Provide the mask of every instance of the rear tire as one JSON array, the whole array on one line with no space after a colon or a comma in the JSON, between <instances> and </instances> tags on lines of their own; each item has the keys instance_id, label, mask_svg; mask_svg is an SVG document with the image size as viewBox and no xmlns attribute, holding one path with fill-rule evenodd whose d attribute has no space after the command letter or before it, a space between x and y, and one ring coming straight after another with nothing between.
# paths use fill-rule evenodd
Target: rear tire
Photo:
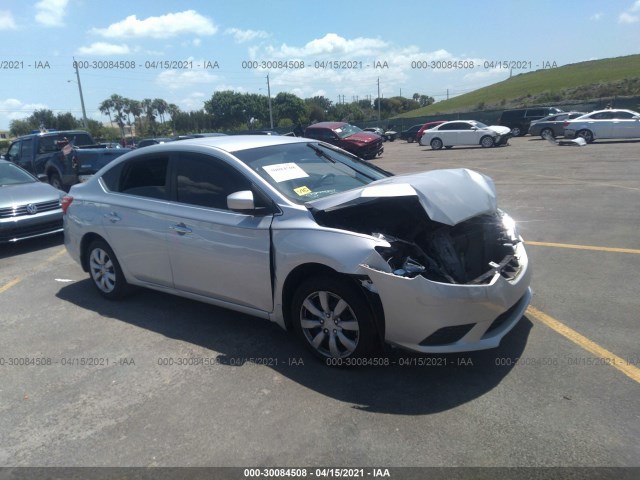
<instances>
[{"instance_id":1,"label":"rear tire","mask_svg":"<svg viewBox=\"0 0 640 480\"><path fill-rule=\"evenodd\" d=\"M593 133L589 130L588 129L584 129L577 132L576 136L579 137L583 138L587 143L591 143L594 141L594 137Z\"/></svg>"},{"instance_id":2,"label":"rear tire","mask_svg":"<svg viewBox=\"0 0 640 480\"><path fill-rule=\"evenodd\" d=\"M54 172L55 173L50 173L48 176L48 183L55 188L59 190L64 190L63 185L61 178L58 174Z\"/></svg>"},{"instance_id":3,"label":"rear tire","mask_svg":"<svg viewBox=\"0 0 640 480\"><path fill-rule=\"evenodd\" d=\"M522 130L520 126L515 126L511 128L511 132L514 137L518 137L522 135Z\"/></svg>"},{"instance_id":4,"label":"rear tire","mask_svg":"<svg viewBox=\"0 0 640 480\"><path fill-rule=\"evenodd\" d=\"M131 290L127 282L117 259L112 249L104 240L99 239L92 242L89 247L87 254L89 271L90 276L95 287L102 296L110 300L116 300L124 297Z\"/></svg>"},{"instance_id":5,"label":"rear tire","mask_svg":"<svg viewBox=\"0 0 640 480\"><path fill-rule=\"evenodd\" d=\"M553 130L549 128L544 128L540 133L540 135L542 139L546 139L546 137L555 138L555 136Z\"/></svg>"}]
</instances>

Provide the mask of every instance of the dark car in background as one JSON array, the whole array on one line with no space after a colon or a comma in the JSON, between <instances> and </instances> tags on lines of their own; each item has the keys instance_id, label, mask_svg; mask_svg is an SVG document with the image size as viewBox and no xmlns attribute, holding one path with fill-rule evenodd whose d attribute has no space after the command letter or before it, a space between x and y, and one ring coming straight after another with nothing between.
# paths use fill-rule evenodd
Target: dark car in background
<instances>
[{"instance_id":1,"label":"dark car in background","mask_svg":"<svg viewBox=\"0 0 640 480\"><path fill-rule=\"evenodd\" d=\"M48 182L57 189L64 190L77 183L84 182L104 166L131 149L125 148L114 148L109 144L98 144L88 132L80 130L67 130L63 131L47 130L41 132L25 135L14 140L2 157L14 163L35 176L40 180Z\"/></svg>"},{"instance_id":2,"label":"dark car in background","mask_svg":"<svg viewBox=\"0 0 640 480\"><path fill-rule=\"evenodd\" d=\"M400 132L400 139L405 140L410 143L417 141L416 137L419 131L423 126L423 124L416 124L407 129Z\"/></svg>"},{"instance_id":3,"label":"dark car in background","mask_svg":"<svg viewBox=\"0 0 640 480\"><path fill-rule=\"evenodd\" d=\"M355 126L344 122L319 122L309 126L305 130L304 137L322 141L339 147L363 159L372 159L383 154L383 139L378 135L370 132L366 132Z\"/></svg>"},{"instance_id":4,"label":"dark car in background","mask_svg":"<svg viewBox=\"0 0 640 480\"><path fill-rule=\"evenodd\" d=\"M20 167L6 160L0 160L0 243L9 243L64 231L61 205L60 200L65 193L41 181Z\"/></svg>"},{"instance_id":5,"label":"dark car in background","mask_svg":"<svg viewBox=\"0 0 640 480\"><path fill-rule=\"evenodd\" d=\"M531 122L528 132L531 136L551 137L564 136L564 121L571 120L586 114L583 112L579 112L573 111L571 112L566 112L550 115L539 120Z\"/></svg>"},{"instance_id":6,"label":"dark car in background","mask_svg":"<svg viewBox=\"0 0 640 480\"><path fill-rule=\"evenodd\" d=\"M506 110L502 113L498 121L498 125L505 126L511 129L512 136L516 137L525 135L527 133L532 122L557 113L562 113L563 111L556 107L533 107L531 108L526 108Z\"/></svg>"}]
</instances>

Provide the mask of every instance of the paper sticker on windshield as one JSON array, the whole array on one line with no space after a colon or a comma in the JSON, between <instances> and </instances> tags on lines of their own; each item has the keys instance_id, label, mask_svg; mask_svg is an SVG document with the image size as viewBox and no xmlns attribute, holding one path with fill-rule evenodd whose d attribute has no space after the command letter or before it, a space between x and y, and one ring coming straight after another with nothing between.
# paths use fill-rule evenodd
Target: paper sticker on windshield
<instances>
[{"instance_id":1,"label":"paper sticker on windshield","mask_svg":"<svg viewBox=\"0 0 640 480\"><path fill-rule=\"evenodd\" d=\"M301 186L303 187L300 187L293 189L296 194L300 196L308 195L309 194L313 192L306 186Z\"/></svg>"},{"instance_id":2,"label":"paper sticker on windshield","mask_svg":"<svg viewBox=\"0 0 640 480\"><path fill-rule=\"evenodd\" d=\"M309 175L300 167L294 163L283 163L281 164L275 164L262 167L266 173L270 175L273 179L275 181L279 183L284 181L308 177Z\"/></svg>"}]
</instances>

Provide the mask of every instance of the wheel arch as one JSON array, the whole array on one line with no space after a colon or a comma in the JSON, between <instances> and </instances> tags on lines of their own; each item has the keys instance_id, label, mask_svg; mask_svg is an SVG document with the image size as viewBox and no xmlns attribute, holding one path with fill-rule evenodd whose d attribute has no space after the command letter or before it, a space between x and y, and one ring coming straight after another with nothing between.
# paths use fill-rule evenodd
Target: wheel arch
<instances>
[{"instance_id":1,"label":"wheel arch","mask_svg":"<svg viewBox=\"0 0 640 480\"><path fill-rule=\"evenodd\" d=\"M89 272L89 263L88 254L89 246L96 240L101 240L109 245L109 242L102 236L94 232L90 232L84 235L80 243L80 256L81 266L84 272Z\"/></svg>"},{"instance_id":2,"label":"wheel arch","mask_svg":"<svg viewBox=\"0 0 640 480\"><path fill-rule=\"evenodd\" d=\"M362 283L369 280L366 276L362 275L346 274L335 270L329 266L317 263L308 263L296 266L288 275L283 284L281 301L283 318L287 331L293 331L293 320L291 308L293 298L298 287L306 278L323 275L330 276L337 276L348 279L354 284L364 297L370 309L375 330L382 346L384 343L385 327L384 310L379 295L364 287Z\"/></svg>"}]
</instances>

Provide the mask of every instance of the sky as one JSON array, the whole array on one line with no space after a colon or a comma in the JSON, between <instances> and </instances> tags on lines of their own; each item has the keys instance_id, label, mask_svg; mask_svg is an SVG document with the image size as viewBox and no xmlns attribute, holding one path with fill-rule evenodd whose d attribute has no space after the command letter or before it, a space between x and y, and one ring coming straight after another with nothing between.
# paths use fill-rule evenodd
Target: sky
<instances>
[{"instance_id":1,"label":"sky","mask_svg":"<svg viewBox=\"0 0 640 480\"><path fill-rule=\"evenodd\" d=\"M11 120L25 118L39 108L82 115L74 58L78 65L87 116L106 123L108 119L97 110L100 103L115 93L132 99L161 98L187 111L200 110L215 91L228 90L267 95L267 74L272 96L283 91L305 98L323 94L334 102L377 98L379 85L381 97L428 95L439 101L503 80L514 74L589 60L640 53L640 0L538 0L534 2L517 0L432 0L395 2L374 0L268 1L226 0L138 0L0 0L0 130L8 130ZM498 63L509 62L507 69Z\"/></svg>"}]
</instances>

